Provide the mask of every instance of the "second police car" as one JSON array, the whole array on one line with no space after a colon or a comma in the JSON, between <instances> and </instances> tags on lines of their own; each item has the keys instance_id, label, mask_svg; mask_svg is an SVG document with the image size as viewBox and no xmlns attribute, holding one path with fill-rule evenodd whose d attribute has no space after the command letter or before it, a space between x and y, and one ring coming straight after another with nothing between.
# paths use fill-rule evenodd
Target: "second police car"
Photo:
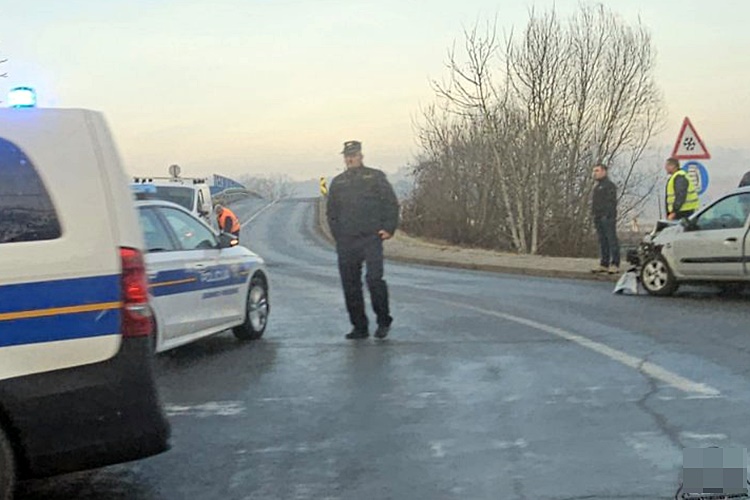
<instances>
[{"instance_id":1,"label":"second police car","mask_svg":"<svg viewBox=\"0 0 750 500\"><path fill-rule=\"evenodd\" d=\"M139 190L144 185L149 185L148 190L155 190L153 198L172 202L180 205L214 228L218 228L215 221L211 216L213 204L210 188L206 179L198 178L185 178L180 176L181 168L177 165L172 165L169 170L171 177L135 177L131 185L132 189Z\"/></svg>"},{"instance_id":2,"label":"second police car","mask_svg":"<svg viewBox=\"0 0 750 500\"><path fill-rule=\"evenodd\" d=\"M149 281L151 300L155 321L155 351L162 352L229 329L241 340L255 340L261 338L265 331L270 310L268 274L263 259L240 244L232 235L217 232L181 206L166 201L142 199L136 203L146 244L145 260ZM140 188L141 195L150 189L147 185Z\"/></svg>"}]
</instances>

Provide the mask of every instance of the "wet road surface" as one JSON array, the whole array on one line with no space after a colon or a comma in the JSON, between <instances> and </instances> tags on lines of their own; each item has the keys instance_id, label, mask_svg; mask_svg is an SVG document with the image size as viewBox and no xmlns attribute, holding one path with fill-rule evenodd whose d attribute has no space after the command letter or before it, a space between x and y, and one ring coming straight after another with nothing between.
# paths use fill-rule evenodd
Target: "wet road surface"
<instances>
[{"instance_id":1,"label":"wet road surface","mask_svg":"<svg viewBox=\"0 0 750 500\"><path fill-rule=\"evenodd\" d=\"M386 270L396 322L389 340L346 341L342 337L349 329L333 250L315 233L313 201L293 200L270 205L243 229L243 242L266 259L271 275L271 320L263 341L241 345L228 333L158 356L156 363L157 381L173 427L173 450L148 460L23 485L18 499L141 499L476 499L673 498L678 484L684 447L746 446L750 443L749 412L750 299L725 299L708 290L693 290L671 299L612 296L610 283L517 277L387 263ZM257 201L238 205L237 214L246 221L264 207Z\"/></svg>"}]
</instances>

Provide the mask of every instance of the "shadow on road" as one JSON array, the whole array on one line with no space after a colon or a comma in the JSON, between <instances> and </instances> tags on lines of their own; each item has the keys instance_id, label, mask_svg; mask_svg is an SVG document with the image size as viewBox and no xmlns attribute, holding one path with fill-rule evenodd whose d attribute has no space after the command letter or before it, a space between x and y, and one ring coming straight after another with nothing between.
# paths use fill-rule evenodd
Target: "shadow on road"
<instances>
[{"instance_id":1,"label":"shadow on road","mask_svg":"<svg viewBox=\"0 0 750 500\"><path fill-rule=\"evenodd\" d=\"M162 492L157 485L152 484L135 469L126 465L120 465L99 470L56 477L44 480L30 481L20 484L15 500L69 500L73 499L88 500L161 500L172 497L166 492Z\"/></svg>"}]
</instances>

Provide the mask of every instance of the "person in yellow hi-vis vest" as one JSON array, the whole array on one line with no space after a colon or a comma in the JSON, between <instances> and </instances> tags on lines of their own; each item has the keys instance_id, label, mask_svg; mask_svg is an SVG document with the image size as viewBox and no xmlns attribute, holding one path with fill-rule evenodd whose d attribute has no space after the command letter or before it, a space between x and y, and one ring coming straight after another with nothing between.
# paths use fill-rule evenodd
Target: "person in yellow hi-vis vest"
<instances>
[{"instance_id":1,"label":"person in yellow hi-vis vest","mask_svg":"<svg viewBox=\"0 0 750 500\"><path fill-rule=\"evenodd\" d=\"M666 186L666 197L665 195L667 219L672 220L687 218L700 208L700 202L696 187L690 176L685 171L680 168L680 164L678 160L674 158L670 158L666 160L665 169L670 176Z\"/></svg>"}]
</instances>

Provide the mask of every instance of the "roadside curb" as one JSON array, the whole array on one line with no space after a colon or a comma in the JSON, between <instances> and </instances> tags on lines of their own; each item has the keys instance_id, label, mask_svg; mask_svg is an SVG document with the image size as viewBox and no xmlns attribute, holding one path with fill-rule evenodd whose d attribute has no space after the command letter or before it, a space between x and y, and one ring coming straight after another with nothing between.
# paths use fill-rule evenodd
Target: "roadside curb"
<instances>
[{"instance_id":1,"label":"roadside curb","mask_svg":"<svg viewBox=\"0 0 750 500\"><path fill-rule=\"evenodd\" d=\"M571 271L556 269L542 269L530 267L510 266L491 264L476 264L468 262L459 262L448 260L435 259L389 254L386 248L385 260L409 264L477 271L491 272L501 274L510 274L523 276L566 279L575 279L615 283L624 270L614 275L600 275L589 272ZM335 246L335 242L329 231L323 208L323 199L315 203L316 225L316 231L330 244Z\"/></svg>"}]
</instances>

